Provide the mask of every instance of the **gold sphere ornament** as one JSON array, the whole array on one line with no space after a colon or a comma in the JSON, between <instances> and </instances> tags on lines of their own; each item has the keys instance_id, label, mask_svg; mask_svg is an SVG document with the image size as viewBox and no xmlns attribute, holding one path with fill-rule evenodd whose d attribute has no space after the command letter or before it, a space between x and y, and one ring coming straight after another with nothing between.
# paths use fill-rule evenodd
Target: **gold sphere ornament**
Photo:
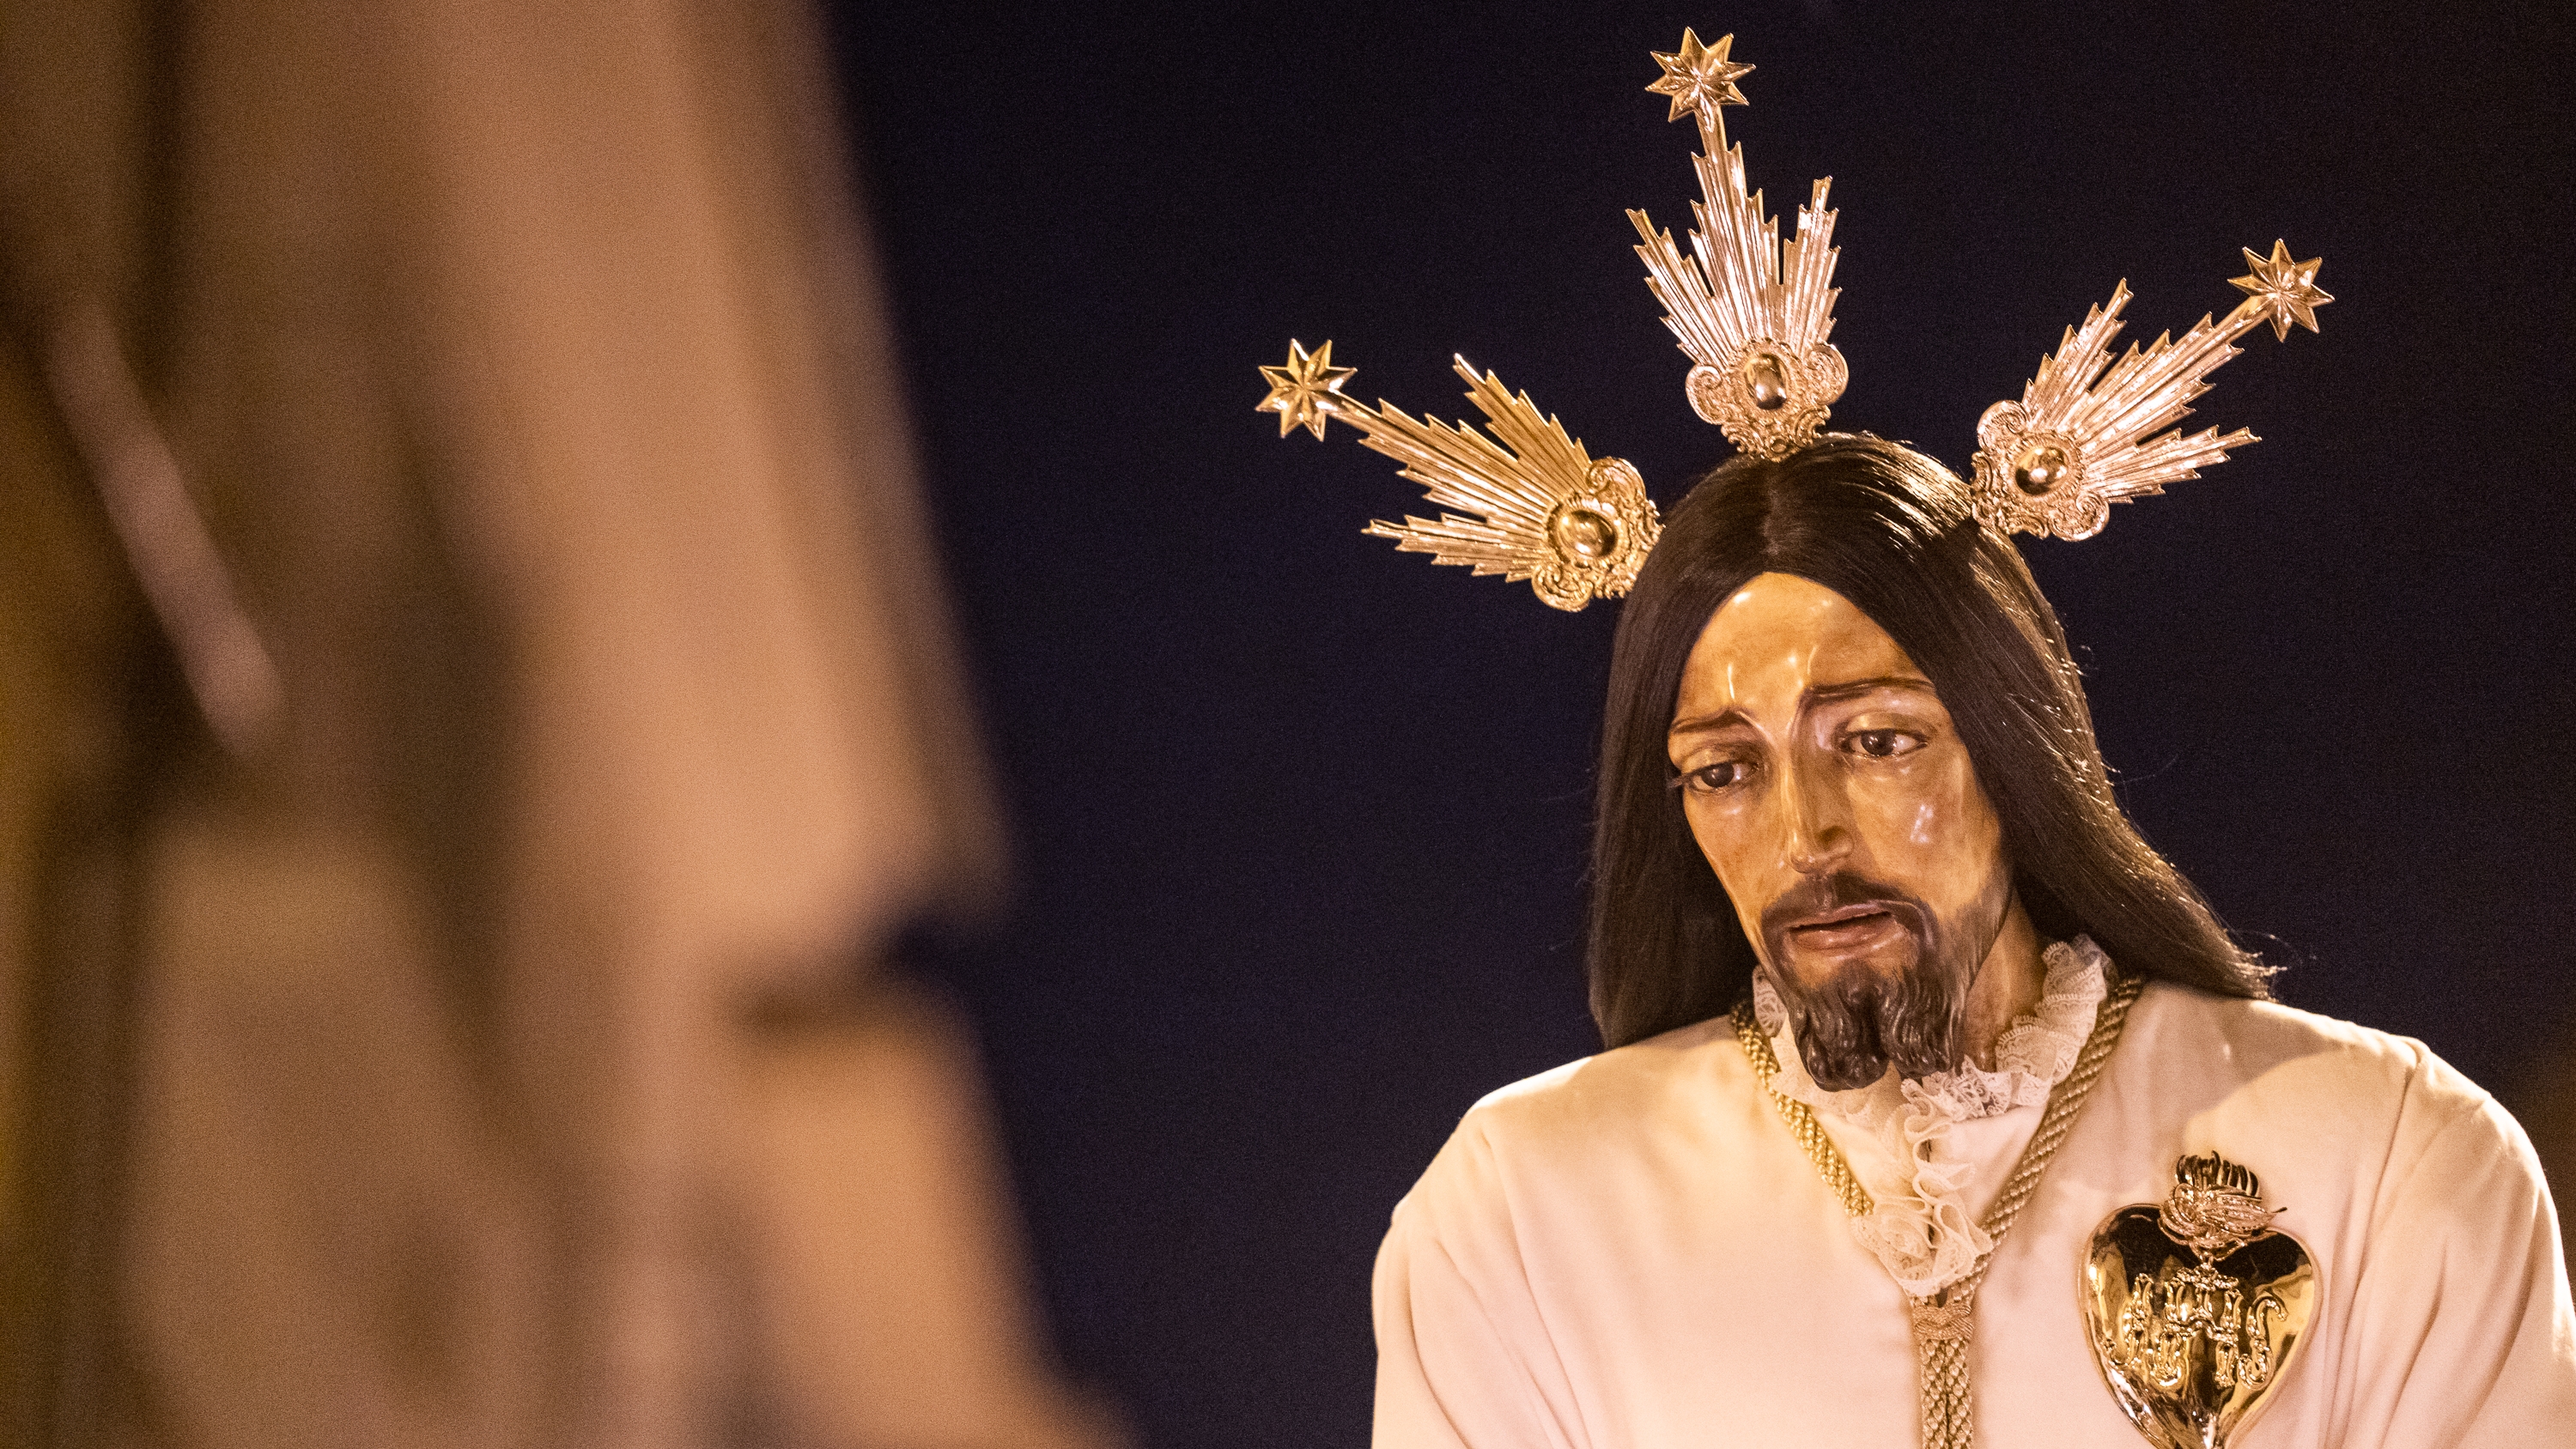
<instances>
[{"instance_id":1,"label":"gold sphere ornament","mask_svg":"<svg viewBox=\"0 0 2576 1449\"><path fill-rule=\"evenodd\" d=\"M2072 460L2065 448L2052 444L2036 444L2024 448L2016 459L2013 476L2015 485L2024 493L2036 497L2046 496L2072 471Z\"/></svg>"}]
</instances>

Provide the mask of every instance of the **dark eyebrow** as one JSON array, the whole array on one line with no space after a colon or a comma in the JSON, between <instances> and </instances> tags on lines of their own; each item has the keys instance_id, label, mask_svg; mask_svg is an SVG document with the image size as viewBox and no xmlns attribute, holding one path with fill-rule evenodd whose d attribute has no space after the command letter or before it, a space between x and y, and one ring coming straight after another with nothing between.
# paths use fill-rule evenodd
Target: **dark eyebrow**
<instances>
[{"instance_id":1,"label":"dark eyebrow","mask_svg":"<svg viewBox=\"0 0 2576 1449\"><path fill-rule=\"evenodd\" d=\"M1740 709L1731 708L1715 715L1675 721L1667 730L1668 737L1688 732L1692 733L1711 731L1732 726L1749 725L1750 721Z\"/></svg>"},{"instance_id":2,"label":"dark eyebrow","mask_svg":"<svg viewBox=\"0 0 2576 1449\"><path fill-rule=\"evenodd\" d=\"M1931 691L1929 680L1911 676L1882 676L1828 686L1810 687L1801 697L1801 711L1817 703L1841 701L1886 688Z\"/></svg>"},{"instance_id":3,"label":"dark eyebrow","mask_svg":"<svg viewBox=\"0 0 2576 1449\"><path fill-rule=\"evenodd\" d=\"M1882 689L1932 690L1929 680L1911 676L1880 676L1825 686L1811 687L1801 695L1800 713L1820 703L1837 702ZM1708 732L1751 723L1740 709L1731 708L1718 714L1675 721L1667 730L1667 738L1681 734Z\"/></svg>"}]
</instances>

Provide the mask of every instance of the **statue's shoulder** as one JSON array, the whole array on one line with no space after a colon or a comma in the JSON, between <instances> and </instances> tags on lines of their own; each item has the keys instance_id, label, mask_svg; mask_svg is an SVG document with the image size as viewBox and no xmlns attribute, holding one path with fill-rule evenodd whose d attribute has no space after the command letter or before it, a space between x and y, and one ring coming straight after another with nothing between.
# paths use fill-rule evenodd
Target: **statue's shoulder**
<instances>
[{"instance_id":1,"label":"statue's shoulder","mask_svg":"<svg viewBox=\"0 0 2576 1449\"><path fill-rule=\"evenodd\" d=\"M2170 983L2150 983L2132 1016L2122 1050L2137 1049L2138 1064L2164 1077L2233 1082L2334 1104L2338 1117L2358 1112L2442 1118L2480 1115L2494 1111L2492 1098L2420 1040L2270 1000L2234 999Z\"/></svg>"},{"instance_id":2,"label":"statue's shoulder","mask_svg":"<svg viewBox=\"0 0 2576 1449\"><path fill-rule=\"evenodd\" d=\"M1518 1136L1564 1130L1598 1128L1603 1119L1638 1120L1741 1075L1749 1083L1750 1071L1728 1019L1723 1016L1679 1028L1640 1042L1572 1061L1490 1092L1471 1108L1463 1123Z\"/></svg>"},{"instance_id":3,"label":"statue's shoulder","mask_svg":"<svg viewBox=\"0 0 2576 1449\"><path fill-rule=\"evenodd\" d=\"M1431 1174L1459 1171L1476 1178L1567 1180L1615 1167L1671 1148L1677 1139L1702 1140L1766 1124L1751 1109L1768 1110L1729 1022L1721 1017L1571 1062L1497 1089L1466 1111Z\"/></svg>"},{"instance_id":4,"label":"statue's shoulder","mask_svg":"<svg viewBox=\"0 0 2576 1449\"><path fill-rule=\"evenodd\" d=\"M1397 1213L1452 1239L1500 1226L1516 1213L1534 1213L1554 1220L1653 1196L1640 1185L1678 1157L1732 1158L1741 1152L1747 1139L1781 1130L1727 1019L1721 1017L1571 1062L1497 1089L1471 1107Z\"/></svg>"}]
</instances>

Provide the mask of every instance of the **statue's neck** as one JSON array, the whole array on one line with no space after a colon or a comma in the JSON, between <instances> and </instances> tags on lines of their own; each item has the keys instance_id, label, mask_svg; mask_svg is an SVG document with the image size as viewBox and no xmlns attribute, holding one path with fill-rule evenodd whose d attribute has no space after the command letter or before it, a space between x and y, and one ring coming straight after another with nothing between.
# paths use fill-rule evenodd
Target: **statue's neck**
<instances>
[{"instance_id":1,"label":"statue's neck","mask_svg":"<svg viewBox=\"0 0 2576 1449\"><path fill-rule=\"evenodd\" d=\"M2013 1022L2039 1008L2045 976L2042 941L2017 897L2010 904L1995 940L1978 971L1967 999L1963 1038L1966 1059L1989 1070L1994 1069L1996 1044Z\"/></svg>"}]
</instances>

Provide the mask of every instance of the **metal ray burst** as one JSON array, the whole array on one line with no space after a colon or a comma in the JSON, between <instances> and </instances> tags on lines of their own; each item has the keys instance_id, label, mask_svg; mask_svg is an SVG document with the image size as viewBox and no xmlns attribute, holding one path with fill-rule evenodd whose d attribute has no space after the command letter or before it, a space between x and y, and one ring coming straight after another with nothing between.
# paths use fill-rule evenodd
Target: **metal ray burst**
<instances>
[{"instance_id":1,"label":"metal ray burst","mask_svg":"<svg viewBox=\"0 0 2576 1449\"><path fill-rule=\"evenodd\" d=\"M1740 82L1755 68L1732 58L1733 35L1705 45L1687 28L1677 51L1652 53L1661 74L1645 88L1669 100L1668 120L1695 117L1702 145L1694 163L1700 185L1687 252L1641 210L1629 211L1649 287L1690 366L1684 388L1693 410L1747 454L1778 463L1815 444L1849 379L1845 359L1829 341L1838 295L1829 179L1817 181L1788 241L1747 181L1743 147L1727 143L1721 110L1747 102ZM1343 391L1354 370L1333 365L1329 341L1312 352L1293 341L1285 364L1260 368L1270 390L1258 407L1278 415L1282 436L1301 426L1321 438L1334 418L1359 428L1365 445L1395 460L1443 511L1437 517L1371 522L1366 532L1443 563L1530 582L1540 598L1564 610L1628 592L1661 525L1635 468L1619 458L1595 460L1527 399L1458 360L1457 367L1486 422L1482 431L1363 404ZM1980 521L1998 530L2078 539L2101 531L2111 503L2160 491L2256 440L2248 430L2183 432L2176 426L2245 333L2267 321L2281 338L2295 325L2316 330L2315 309L2333 299L2316 286L2319 259L2296 260L2278 240L2268 256L2245 252L2252 271L2233 282L2247 296L2230 314L2111 357L2130 295L2124 283L2046 358L2018 401L1998 402L1980 418L1971 489Z\"/></svg>"},{"instance_id":2,"label":"metal ray burst","mask_svg":"<svg viewBox=\"0 0 2576 1449\"><path fill-rule=\"evenodd\" d=\"M2316 331L2314 309L2333 299L2314 284L2322 260L2292 261L2285 242L2277 240L2270 256L2244 249L2253 272L2232 282L2249 295L2221 321L2205 316L2179 339L2163 334L2143 350L2134 344L2114 363L2108 350L2124 324L2119 315L2131 296L2124 282L2046 357L2019 402L1999 401L1980 418L1974 468L1978 512L2000 529L2073 539L2088 538L2105 526L2110 503L2161 492L2165 484L2199 477L2197 469L2225 461L2230 450L2259 440L2249 430L2182 432L2172 426L2191 413L2188 404L2208 389L2207 375L2240 352L2235 341L2267 321L2283 339L2294 322Z\"/></svg>"},{"instance_id":3,"label":"metal ray burst","mask_svg":"<svg viewBox=\"0 0 2576 1449\"><path fill-rule=\"evenodd\" d=\"M1670 120L1691 112L1698 120L1704 151L1694 159L1704 199L1693 204L1692 254L1684 256L1668 231L1656 230L1642 209L1627 213L1643 242L1635 249L1648 268L1648 287L1665 309L1667 325L1694 364L1684 382L1693 410L1745 451L1776 461L1813 441L1849 380L1843 356L1826 341L1838 292L1830 285L1837 254L1830 241L1836 214L1825 208L1830 178L1814 183L1810 205L1798 209L1795 239L1783 244L1758 192L1747 192L1742 146L1728 147L1719 108L1745 101L1735 82L1753 67L1729 60L1732 35L1705 47L1688 28L1680 52L1654 54L1665 74L1646 89L1672 97Z\"/></svg>"},{"instance_id":4,"label":"metal ray burst","mask_svg":"<svg viewBox=\"0 0 2576 1449\"><path fill-rule=\"evenodd\" d=\"M1461 356L1453 364L1468 384L1467 396L1486 417L1485 431L1407 414L1383 401L1373 408L1340 391L1354 369L1331 367L1329 341L1310 354L1293 341L1287 365L1260 369L1273 390L1257 407L1282 415L1283 432L1302 423L1321 438L1330 419L1360 428L1363 445L1399 462L1401 476L1425 486L1427 501L1444 510L1436 520L1407 516L1401 524L1375 519L1363 532L1395 541L1399 551L1428 553L1435 563L1466 566L1474 573L1529 581L1540 599L1559 609L1579 610L1594 598L1623 596L1660 533L1660 519L1636 468L1619 458L1592 459L1552 416L1544 416L1525 393L1513 394L1490 372L1480 374Z\"/></svg>"}]
</instances>

